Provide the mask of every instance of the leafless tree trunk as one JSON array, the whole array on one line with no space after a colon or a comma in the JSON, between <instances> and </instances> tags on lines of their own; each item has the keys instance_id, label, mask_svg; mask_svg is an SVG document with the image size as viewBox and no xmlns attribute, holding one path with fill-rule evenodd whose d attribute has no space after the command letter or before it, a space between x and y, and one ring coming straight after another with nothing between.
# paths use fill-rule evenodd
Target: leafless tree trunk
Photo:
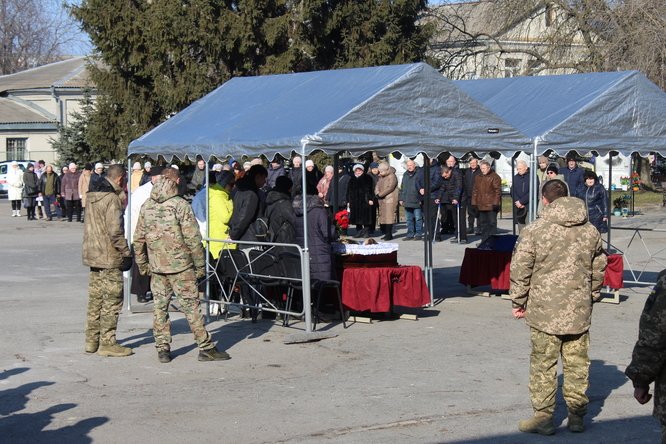
<instances>
[{"instance_id":1,"label":"leafless tree trunk","mask_svg":"<svg viewBox=\"0 0 666 444\"><path fill-rule=\"evenodd\" d=\"M0 0L0 75L8 74L55 61L63 56L62 51L65 45L75 40L78 28L66 9L65 5L56 0Z\"/></svg>"}]
</instances>

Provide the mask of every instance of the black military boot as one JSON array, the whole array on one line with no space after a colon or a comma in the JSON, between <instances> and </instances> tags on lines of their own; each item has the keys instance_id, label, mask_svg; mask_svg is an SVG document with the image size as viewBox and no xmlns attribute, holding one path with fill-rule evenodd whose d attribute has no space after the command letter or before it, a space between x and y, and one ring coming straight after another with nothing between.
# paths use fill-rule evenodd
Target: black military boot
<instances>
[{"instance_id":1,"label":"black military boot","mask_svg":"<svg viewBox=\"0 0 666 444\"><path fill-rule=\"evenodd\" d=\"M211 361L217 361L226 360L230 359L230 355L223 351L216 350L218 349L214 347L207 350L199 350L198 361L204 361L202 362Z\"/></svg>"}]
</instances>

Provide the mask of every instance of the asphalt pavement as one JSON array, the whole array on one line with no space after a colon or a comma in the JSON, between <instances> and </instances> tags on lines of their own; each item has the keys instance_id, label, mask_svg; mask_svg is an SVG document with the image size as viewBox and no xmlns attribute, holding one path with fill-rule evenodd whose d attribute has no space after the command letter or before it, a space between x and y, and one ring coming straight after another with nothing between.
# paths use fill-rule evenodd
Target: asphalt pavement
<instances>
[{"instance_id":1,"label":"asphalt pavement","mask_svg":"<svg viewBox=\"0 0 666 444\"><path fill-rule=\"evenodd\" d=\"M499 297L471 296L457 279L465 247L446 241L434 244L435 306L411 312L418 314L418 321L377 317L372 324L354 323L346 329L334 322L320 327L338 336L318 342L286 345L284 338L305 328L299 321L284 329L278 321L260 320L256 325L245 319L216 320L207 325L221 349L227 350L233 359L222 362L198 362L196 346L182 314L172 312L174 360L169 364L159 364L154 346L151 313L121 313L117 338L136 354L125 358L107 358L83 353L87 294L87 270L80 261L83 224L12 219L8 201L0 202L0 442L145 443L210 442L237 443L641 443L660 441L660 426L651 416L651 404L642 406L633 400L631 384L622 373L630 360L641 310L650 288L644 285L629 285L621 291L621 304L596 304L591 333L590 403L585 434L571 434L566 428L566 409L560 394L556 414L557 434L550 438L518 433L517 422L532 415L527 386L530 335L524 321L512 319L509 302ZM645 231L613 230L612 244L626 253L637 280L654 282L657 272L666 267L666 233L650 230L664 226L666 211L656 206L635 217L614 221L618 227L641 227ZM398 226L399 263L423 265L423 249L419 243L401 241L405 226ZM505 233L510 229L508 218L498 224Z\"/></svg>"}]
</instances>

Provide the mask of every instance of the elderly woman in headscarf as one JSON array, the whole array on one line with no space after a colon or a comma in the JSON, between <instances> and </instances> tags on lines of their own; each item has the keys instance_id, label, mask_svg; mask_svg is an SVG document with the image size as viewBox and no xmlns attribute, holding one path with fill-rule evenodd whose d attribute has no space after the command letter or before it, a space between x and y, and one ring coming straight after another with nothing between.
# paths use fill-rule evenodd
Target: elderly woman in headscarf
<instances>
[{"instance_id":1,"label":"elderly woman in headscarf","mask_svg":"<svg viewBox=\"0 0 666 444\"><path fill-rule=\"evenodd\" d=\"M378 168L378 179L375 188L375 196L379 206L379 218L380 228L384 235L381 240L392 240L392 229L398 204L399 194L398 187L398 183L394 168L389 165L389 163L384 161L379 163Z\"/></svg>"},{"instance_id":2,"label":"elderly woman in headscarf","mask_svg":"<svg viewBox=\"0 0 666 444\"><path fill-rule=\"evenodd\" d=\"M331 183L332 183L334 174L334 170L331 165L327 165L324 171L324 175L319 181L317 185L317 189L319 197L323 199L326 207L329 203L327 200L328 191Z\"/></svg>"}]
</instances>

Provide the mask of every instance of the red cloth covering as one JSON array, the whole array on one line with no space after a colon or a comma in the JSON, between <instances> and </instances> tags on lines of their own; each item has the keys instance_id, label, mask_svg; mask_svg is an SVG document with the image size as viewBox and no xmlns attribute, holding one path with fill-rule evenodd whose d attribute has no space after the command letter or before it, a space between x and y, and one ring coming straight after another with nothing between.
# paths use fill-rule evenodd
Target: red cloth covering
<instances>
[{"instance_id":1,"label":"red cloth covering","mask_svg":"<svg viewBox=\"0 0 666 444\"><path fill-rule=\"evenodd\" d=\"M497 252L489 250L480 250L473 248L467 248L460 271L459 282L464 285L468 285L471 287L490 285L492 290L503 290L508 291L510 287L510 276L511 252ZM608 263L605 274L603 285L615 289L623 288L623 256L615 253L608 256Z\"/></svg>"},{"instance_id":2,"label":"red cloth covering","mask_svg":"<svg viewBox=\"0 0 666 444\"><path fill-rule=\"evenodd\" d=\"M388 312L392 306L421 307L430 303L430 295L421 268L417 266L404 266L400 267L350 268L344 269L342 283L342 301L345 306L355 311Z\"/></svg>"},{"instance_id":3,"label":"red cloth covering","mask_svg":"<svg viewBox=\"0 0 666 444\"><path fill-rule=\"evenodd\" d=\"M510 287L510 267L512 252L498 252L490 250L481 250L474 248L466 248L464 258L461 267L459 279L459 283L473 287L487 285L489 284L493 290L508 290Z\"/></svg>"},{"instance_id":4,"label":"red cloth covering","mask_svg":"<svg viewBox=\"0 0 666 444\"><path fill-rule=\"evenodd\" d=\"M603 284L605 286L607 286L613 289L619 289L623 288L623 256L619 254L610 254L608 256L607 267L605 273Z\"/></svg>"}]
</instances>

